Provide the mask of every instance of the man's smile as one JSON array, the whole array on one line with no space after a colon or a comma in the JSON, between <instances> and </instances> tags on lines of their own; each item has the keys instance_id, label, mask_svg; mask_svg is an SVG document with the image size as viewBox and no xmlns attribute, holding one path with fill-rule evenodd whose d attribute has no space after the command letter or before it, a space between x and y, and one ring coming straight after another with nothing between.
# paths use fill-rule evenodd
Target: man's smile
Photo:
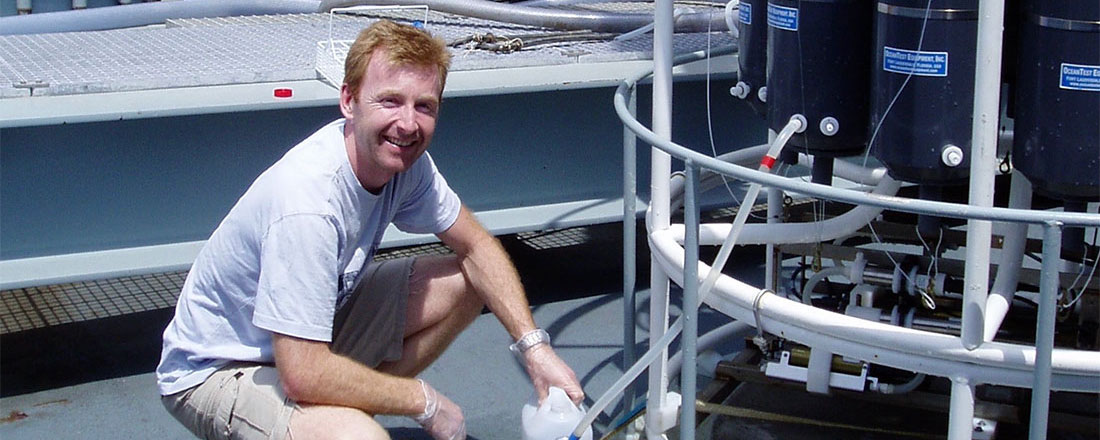
<instances>
[{"instance_id":1,"label":"man's smile","mask_svg":"<svg viewBox=\"0 0 1100 440\"><path fill-rule=\"evenodd\" d=\"M384 139L386 142L391 144L399 148L405 148L410 147L416 144L418 140L417 138L414 138L406 140L400 140L396 138L386 136Z\"/></svg>"}]
</instances>

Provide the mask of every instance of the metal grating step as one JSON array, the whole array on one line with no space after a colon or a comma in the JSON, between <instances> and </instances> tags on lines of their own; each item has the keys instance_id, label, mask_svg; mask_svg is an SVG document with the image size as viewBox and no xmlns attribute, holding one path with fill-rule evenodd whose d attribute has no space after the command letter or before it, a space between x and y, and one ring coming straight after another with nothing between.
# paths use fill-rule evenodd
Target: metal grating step
<instances>
[{"instance_id":1,"label":"metal grating step","mask_svg":"<svg viewBox=\"0 0 1100 440\"><path fill-rule=\"evenodd\" d=\"M64 324L165 308L174 307L188 272L182 271L32 287L0 291L0 334L4 334ZM375 259L379 261L389 259L412 256L449 254L451 250L438 243L388 249L379 252Z\"/></svg>"},{"instance_id":2,"label":"metal grating step","mask_svg":"<svg viewBox=\"0 0 1100 440\"><path fill-rule=\"evenodd\" d=\"M0 291L0 334L4 334L45 327L159 309L174 306L187 272L171 272L100 280L32 287Z\"/></svg>"},{"instance_id":3,"label":"metal grating step","mask_svg":"<svg viewBox=\"0 0 1100 440\"><path fill-rule=\"evenodd\" d=\"M379 18L408 19L395 12L372 12L370 16L350 15L306 14L171 20L166 26L69 33L0 36L0 98L34 95L62 95L170 88L317 79L316 47L322 42L351 41L365 27ZM632 39L616 41L602 39L545 44L506 54L460 47L451 48L454 55L452 67L455 71L648 59L652 56L652 36L645 34ZM449 42L488 32L520 38L556 32L546 29L433 12L429 16L430 32ZM677 34L673 37L674 53L685 53L713 46L731 45L735 41L728 32ZM684 10L711 10L720 15L722 9L714 5L691 5ZM621 3L618 8L652 9L651 3ZM334 63L342 65L342 57L335 55Z\"/></svg>"},{"instance_id":4,"label":"metal grating step","mask_svg":"<svg viewBox=\"0 0 1100 440\"><path fill-rule=\"evenodd\" d=\"M64 324L165 308L174 307L188 271L181 271L23 288L0 291L0 334L4 334ZM553 249L584 244L592 240L593 226L568 228L520 233L515 235L519 242L534 250ZM379 250L375 261L429 255L446 255L454 253L440 242Z\"/></svg>"}]
</instances>

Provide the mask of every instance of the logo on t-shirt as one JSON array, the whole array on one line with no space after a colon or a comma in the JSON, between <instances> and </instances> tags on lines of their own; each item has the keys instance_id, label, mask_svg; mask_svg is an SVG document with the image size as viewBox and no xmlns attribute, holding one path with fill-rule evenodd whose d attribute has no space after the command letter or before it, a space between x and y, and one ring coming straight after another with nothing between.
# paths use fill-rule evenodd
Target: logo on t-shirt
<instances>
[{"instance_id":1,"label":"logo on t-shirt","mask_svg":"<svg viewBox=\"0 0 1100 440\"><path fill-rule=\"evenodd\" d=\"M334 310L340 310L350 297L350 295L354 289L358 277L359 271L355 270L340 275L338 279L338 290L337 298Z\"/></svg>"}]
</instances>

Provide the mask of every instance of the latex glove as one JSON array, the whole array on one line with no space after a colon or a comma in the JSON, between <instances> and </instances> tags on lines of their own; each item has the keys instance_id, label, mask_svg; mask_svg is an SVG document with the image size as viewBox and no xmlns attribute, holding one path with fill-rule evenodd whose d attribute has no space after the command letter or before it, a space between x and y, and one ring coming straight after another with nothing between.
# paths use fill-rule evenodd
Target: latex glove
<instances>
[{"instance_id":1,"label":"latex glove","mask_svg":"<svg viewBox=\"0 0 1100 440\"><path fill-rule=\"evenodd\" d=\"M445 396L438 392L424 381L417 379L420 383L426 400L424 412L418 416L412 418L419 424L431 435L434 440L466 440L466 435L464 417L460 408Z\"/></svg>"},{"instance_id":2,"label":"latex glove","mask_svg":"<svg viewBox=\"0 0 1100 440\"><path fill-rule=\"evenodd\" d=\"M584 393L574 372L563 360L558 357L549 344L539 344L526 351L523 356L526 369L531 379L538 396L539 404L543 402L548 395L550 385L563 389L573 402L579 406L584 398Z\"/></svg>"}]
</instances>

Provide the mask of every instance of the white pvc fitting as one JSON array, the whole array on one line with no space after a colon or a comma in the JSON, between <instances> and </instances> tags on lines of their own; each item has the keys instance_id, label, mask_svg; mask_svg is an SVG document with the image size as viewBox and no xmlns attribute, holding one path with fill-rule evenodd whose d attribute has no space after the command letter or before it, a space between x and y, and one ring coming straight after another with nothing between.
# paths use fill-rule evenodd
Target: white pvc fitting
<instances>
[{"instance_id":1,"label":"white pvc fitting","mask_svg":"<svg viewBox=\"0 0 1100 440\"><path fill-rule=\"evenodd\" d=\"M836 134L839 130L839 121L833 117L829 116L822 119L819 124L819 128L822 133L827 136L832 136Z\"/></svg>"},{"instance_id":2,"label":"white pvc fitting","mask_svg":"<svg viewBox=\"0 0 1100 440\"><path fill-rule=\"evenodd\" d=\"M746 99L750 92L750 86L746 83L740 80L735 86L730 88L730 93L731 95L740 99Z\"/></svg>"},{"instance_id":3,"label":"white pvc fitting","mask_svg":"<svg viewBox=\"0 0 1100 440\"><path fill-rule=\"evenodd\" d=\"M951 167L956 167L962 163L964 159L964 151L959 147L953 144L949 144L944 146L941 152L941 159L946 166Z\"/></svg>"},{"instance_id":4,"label":"white pvc fitting","mask_svg":"<svg viewBox=\"0 0 1100 440\"><path fill-rule=\"evenodd\" d=\"M808 125L806 118L800 114L795 114L790 117L790 121L798 121L798 124L795 129L795 133L803 133L807 129Z\"/></svg>"}]
</instances>

